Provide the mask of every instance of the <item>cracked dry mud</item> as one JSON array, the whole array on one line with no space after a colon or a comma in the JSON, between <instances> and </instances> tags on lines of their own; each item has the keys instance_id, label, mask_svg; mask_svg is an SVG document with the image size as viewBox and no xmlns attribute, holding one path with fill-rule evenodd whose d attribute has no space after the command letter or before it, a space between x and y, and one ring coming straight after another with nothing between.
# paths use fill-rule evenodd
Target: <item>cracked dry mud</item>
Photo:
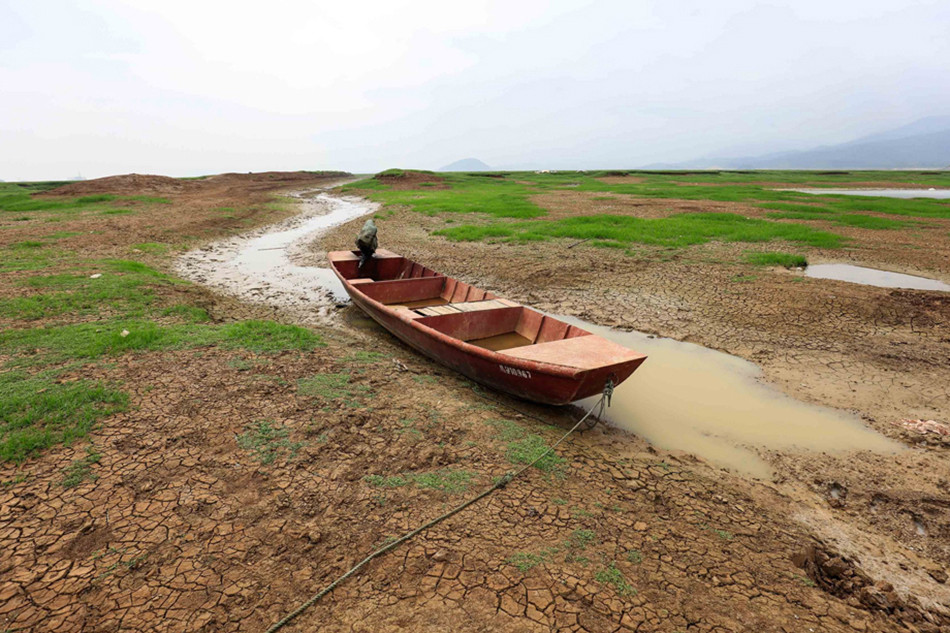
<instances>
[{"instance_id":1,"label":"cracked dry mud","mask_svg":"<svg viewBox=\"0 0 950 633\"><path fill-rule=\"evenodd\" d=\"M895 417L947 416L947 303L937 295L854 287L767 271L746 285L729 282L740 271L732 246L702 246L676 256L626 258L601 250L545 245L447 244L426 234L443 221L399 211L378 223L385 246L536 307L703 343L759 362L770 380L797 398L863 412L869 425L914 447L896 456L766 453L777 474L773 482L747 481L682 453L657 451L635 436L601 426L574 436L558 450L565 464L560 476L536 471L378 560L285 628L290 631L949 631L947 587L949 490L946 444L909 435L887 422ZM550 444L571 421L573 412L482 398L466 381L421 358L347 308L322 330L328 346L306 353L253 354L213 348L125 355L112 366L86 365L74 377L120 379L131 396L130 410L105 419L90 440L102 457L90 479L71 489L60 485L63 469L86 453L84 444L55 448L19 467L1 465L0 526L0 631L262 631L376 547L480 490L511 469L507 434L536 433ZM374 486L365 476L436 472L463 469L474 477L462 494L413 485ZM195 288L188 291L218 319L294 316L282 306L248 304ZM250 425L263 420L288 431L292 445L264 464L238 442ZM166 222L209 227L209 237L239 230L203 210L220 202L194 203L176 196ZM142 240L135 216L123 216L123 237L76 236L73 247L111 254ZM351 375L345 398L312 397L296 387L298 380L341 371ZM353 224L330 233L323 244L350 244ZM870 246L863 261L892 261Z\"/></svg>"}]
</instances>

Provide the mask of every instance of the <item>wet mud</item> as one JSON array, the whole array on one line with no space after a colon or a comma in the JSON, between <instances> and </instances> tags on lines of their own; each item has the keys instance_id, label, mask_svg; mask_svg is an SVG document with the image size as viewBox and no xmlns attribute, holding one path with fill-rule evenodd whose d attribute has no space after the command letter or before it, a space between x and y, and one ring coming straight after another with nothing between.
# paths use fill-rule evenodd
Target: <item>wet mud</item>
<instances>
[{"instance_id":1,"label":"wet mud","mask_svg":"<svg viewBox=\"0 0 950 633\"><path fill-rule=\"evenodd\" d=\"M183 277L244 300L280 308L301 322L312 323L325 322L334 306L348 299L343 286L327 266L300 266L295 263L305 242L310 243L331 227L374 212L378 206L361 198L347 198L328 195L325 188L289 194L300 206L301 213L278 224L209 244L200 249L188 252L177 262L176 271Z\"/></svg>"}]
</instances>

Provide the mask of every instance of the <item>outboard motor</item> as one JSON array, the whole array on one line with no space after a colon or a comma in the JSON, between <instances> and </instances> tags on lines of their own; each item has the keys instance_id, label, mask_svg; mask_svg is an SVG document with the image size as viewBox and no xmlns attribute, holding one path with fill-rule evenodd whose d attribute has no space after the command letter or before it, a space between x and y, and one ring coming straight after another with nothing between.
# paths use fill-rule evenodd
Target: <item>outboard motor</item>
<instances>
[{"instance_id":1,"label":"outboard motor","mask_svg":"<svg viewBox=\"0 0 950 633\"><path fill-rule=\"evenodd\" d=\"M358 268L361 270L365 262L372 258L378 246L377 233L377 228L372 218L370 218L365 223L363 227L360 231L356 240L356 245L361 253Z\"/></svg>"}]
</instances>

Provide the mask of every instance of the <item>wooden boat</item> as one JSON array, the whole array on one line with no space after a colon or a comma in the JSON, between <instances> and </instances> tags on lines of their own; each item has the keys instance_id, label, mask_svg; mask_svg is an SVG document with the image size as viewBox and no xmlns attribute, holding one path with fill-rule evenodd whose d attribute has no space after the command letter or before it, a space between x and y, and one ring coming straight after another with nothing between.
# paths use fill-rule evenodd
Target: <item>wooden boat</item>
<instances>
[{"instance_id":1,"label":"wooden boat","mask_svg":"<svg viewBox=\"0 0 950 633\"><path fill-rule=\"evenodd\" d=\"M360 270L358 251L338 251L327 254L331 266L355 304L390 332L415 349L477 382L530 401L559 405L602 393L608 379L619 385L645 360L645 356L577 327L431 270L422 265L381 248Z\"/></svg>"}]
</instances>

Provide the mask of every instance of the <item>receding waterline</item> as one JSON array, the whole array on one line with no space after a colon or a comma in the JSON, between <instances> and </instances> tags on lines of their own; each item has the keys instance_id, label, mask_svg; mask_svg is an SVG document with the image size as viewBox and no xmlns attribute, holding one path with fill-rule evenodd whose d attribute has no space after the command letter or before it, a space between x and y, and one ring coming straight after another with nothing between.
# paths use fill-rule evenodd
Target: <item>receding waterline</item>
<instances>
[{"instance_id":1,"label":"receding waterline","mask_svg":"<svg viewBox=\"0 0 950 633\"><path fill-rule=\"evenodd\" d=\"M950 292L950 285L938 280L847 264L816 264L808 266L805 270L805 276L815 278L836 280L865 285L887 288L899 288Z\"/></svg>"},{"instance_id":2,"label":"receding waterline","mask_svg":"<svg viewBox=\"0 0 950 633\"><path fill-rule=\"evenodd\" d=\"M771 469L755 450L806 450L830 452L861 450L896 453L900 445L869 429L856 417L831 409L801 402L757 381L762 372L757 366L740 358L693 344L601 327L568 317L558 317L604 337L648 355L646 362L626 381L616 389L606 416L611 423L640 436L660 448L693 453L713 463L754 477L769 478Z\"/></svg>"},{"instance_id":3,"label":"receding waterline","mask_svg":"<svg viewBox=\"0 0 950 633\"><path fill-rule=\"evenodd\" d=\"M950 199L950 189L834 189L812 188L796 188L792 189L781 189L785 191L791 191L819 195L843 195L884 197L906 199L920 198L943 199Z\"/></svg>"}]
</instances>

